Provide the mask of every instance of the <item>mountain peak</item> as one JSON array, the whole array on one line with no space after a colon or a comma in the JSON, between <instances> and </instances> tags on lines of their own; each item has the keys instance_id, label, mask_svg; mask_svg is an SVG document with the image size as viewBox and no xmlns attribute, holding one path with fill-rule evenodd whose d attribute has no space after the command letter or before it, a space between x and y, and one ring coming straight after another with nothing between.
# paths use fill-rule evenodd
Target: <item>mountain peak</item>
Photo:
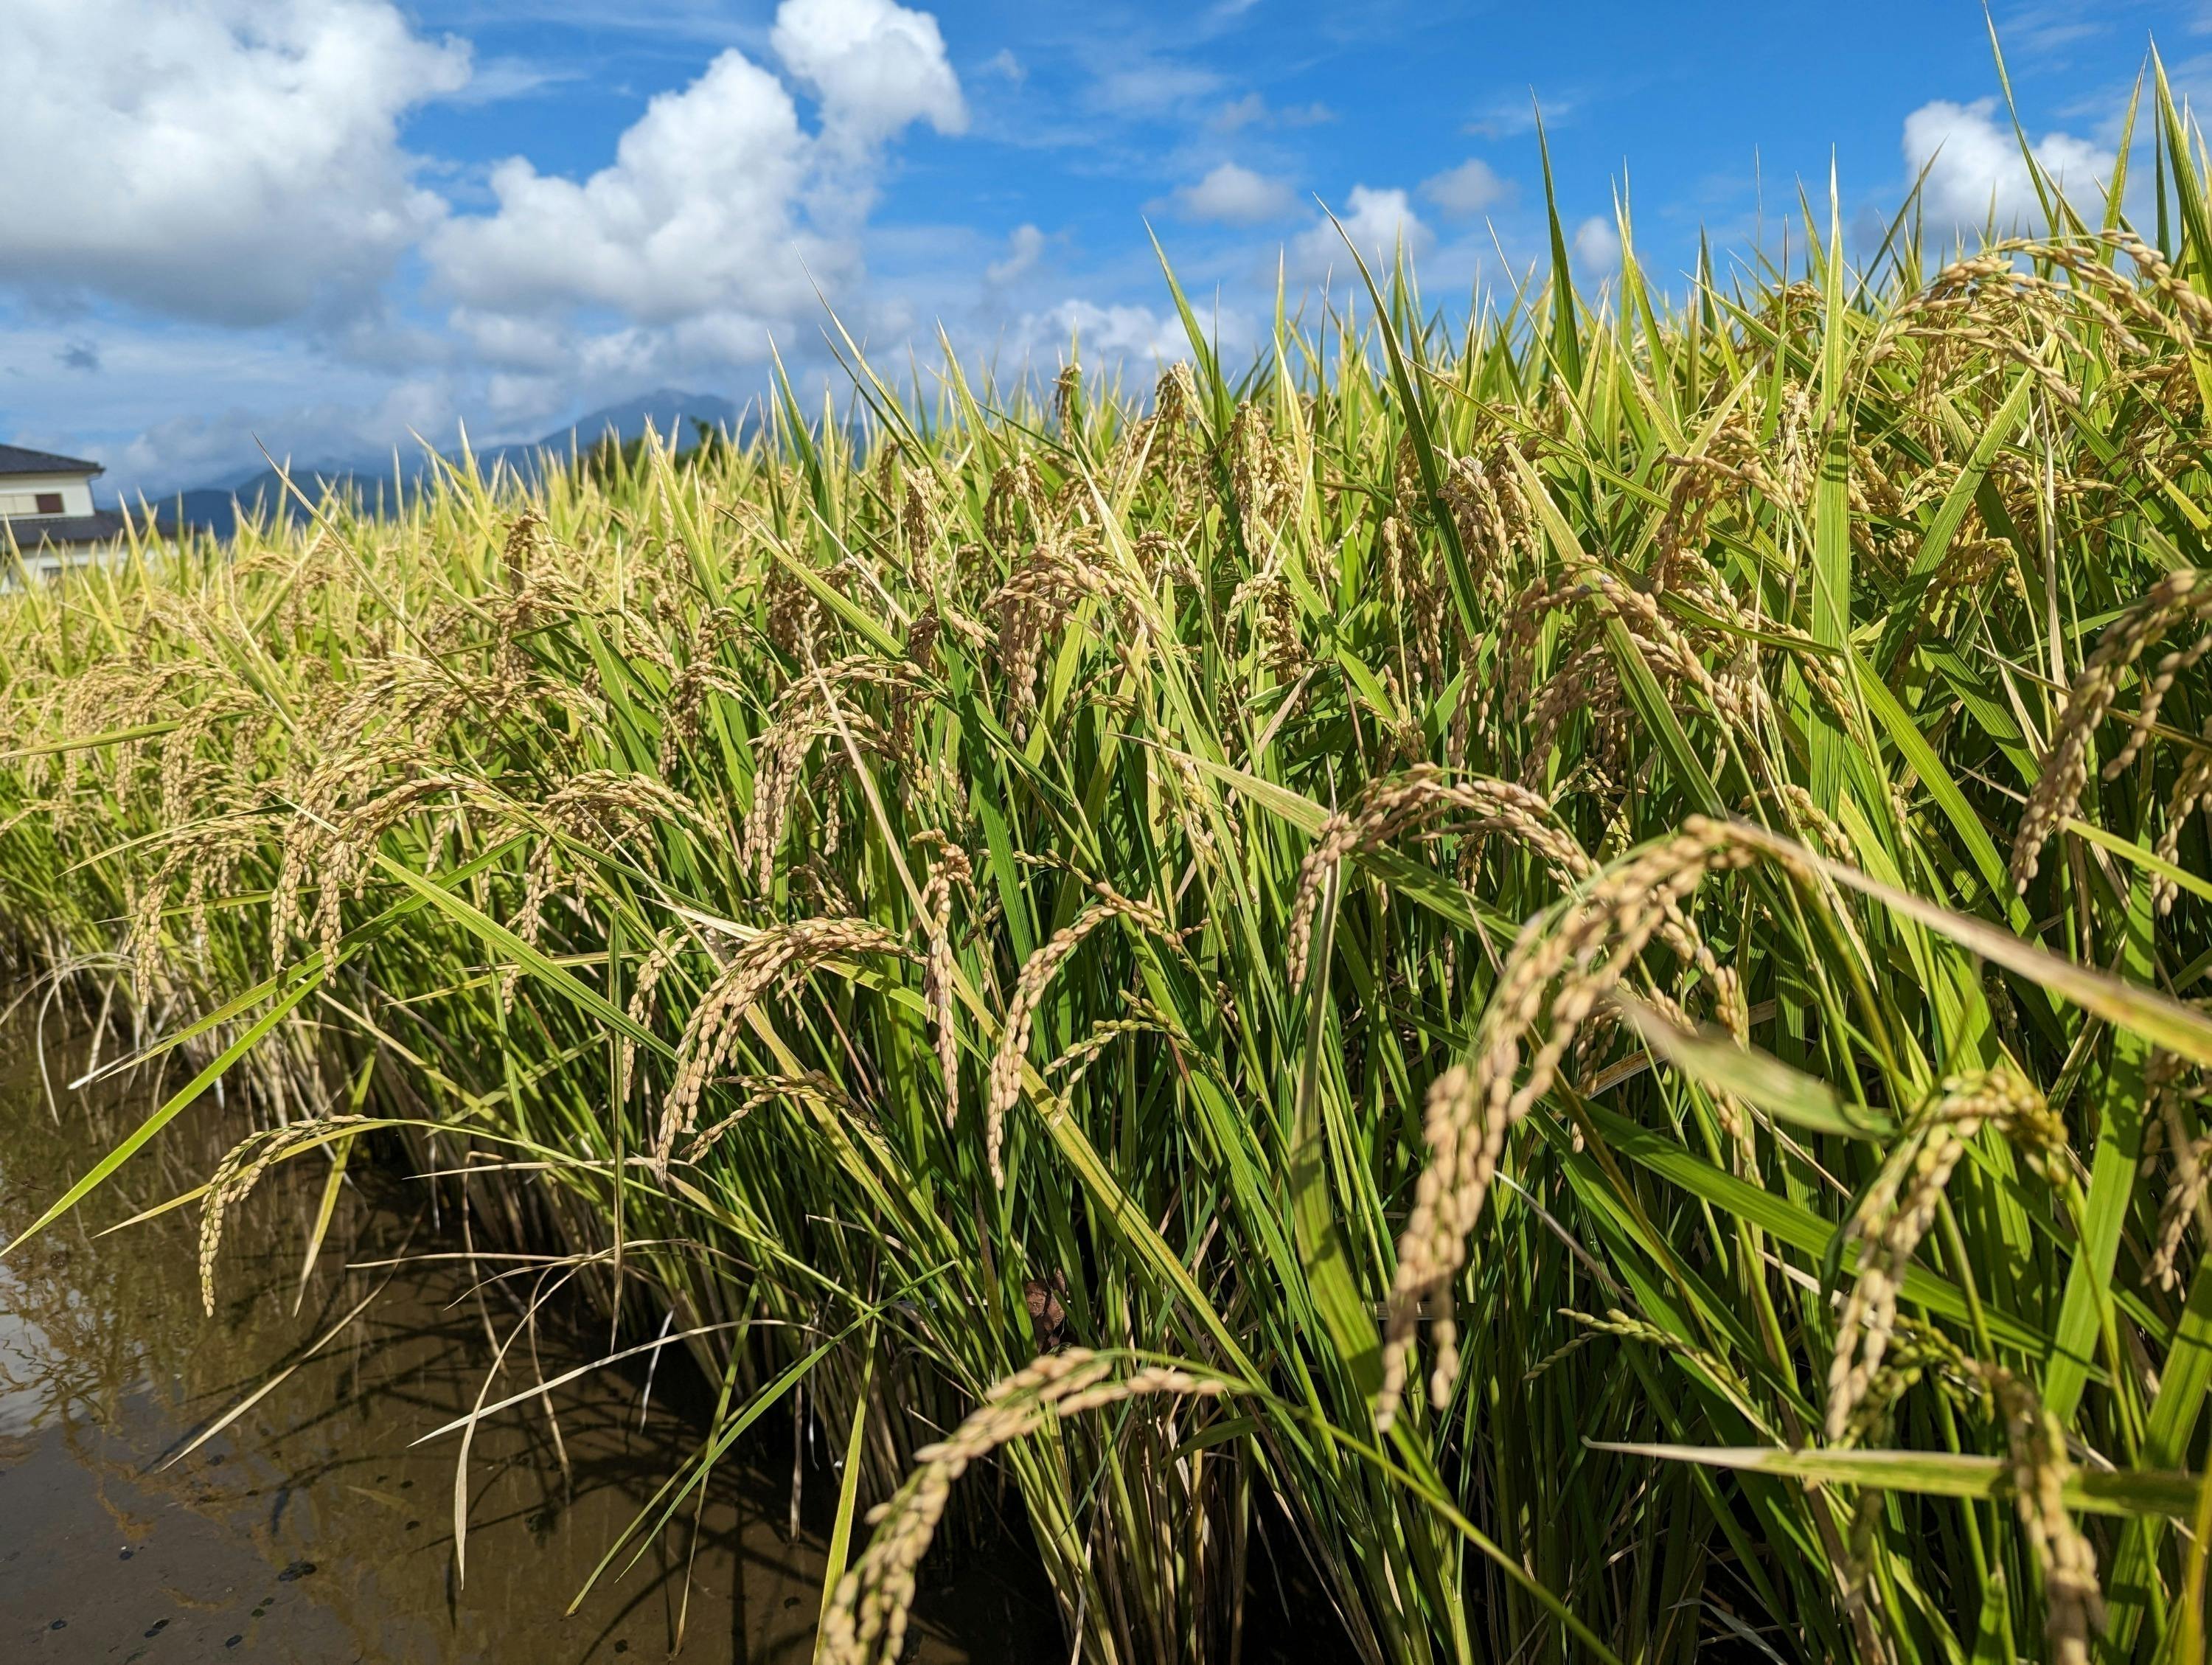
<instances>
[{"instance_id":1,"label":"mountain peak","mask_svg":"<svg viewBox=\"0 0 2212 1665\"><path fill-rule=\"evenodd\" d=\"M660 388L588 412L536 441L533 447L566 449L572 434L579 444L593 444L610 433L623 442L641 437L648 424L664 439L671 439L681 448L696 439L692 423L704 422L711 427L734 429L741 418L738 407L722 396Z\"/></svg>"}]
</instances>

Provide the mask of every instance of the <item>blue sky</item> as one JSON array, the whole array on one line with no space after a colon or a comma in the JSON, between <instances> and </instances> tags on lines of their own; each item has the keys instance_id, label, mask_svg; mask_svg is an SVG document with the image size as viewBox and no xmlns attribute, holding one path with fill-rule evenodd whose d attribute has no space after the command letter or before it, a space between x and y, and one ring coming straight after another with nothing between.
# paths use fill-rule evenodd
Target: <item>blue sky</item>
<instances>
[{"instance_id":1,"label":"blue sky","mask_svg":"<svg viewBox=\"0 0 2212 1665\"><path fill-rule=\"evenodd\" d=\"M262 446L305 462L371 456L422 434L528 437L598 404L664 386L745 398L763 384L771 339L803 375L821 374L821 296L880 355L925 354L940 325L964 353L1051 363L1076 331L1090 359L1119 356L1142 370L1174 341L1146 221L1237 351L1257 343L1279 264L1302 294L1346 270L1324 201L1369 245L1405 236L1432 302L1540 257L1541 195L1530 97L1541 106L1577 264L1595 281L1615 258L1614 193L1629 184L1639 251L1664 276L1687 266L1702 227L1722 249L1747 250L1836 160L1847 212L1861 224L1890 207L1928 156L1937 221L2017 212L2027 186L2000 108L1982 9L1970 0L1863 0L1852 5L1518 3L907 4L874 0L5 0L11 115L0 127L0 437L100 458L117 487L156 492L249 472ZM2094 204L2129 88L2154 36L2180 88L2212 85L2212 9L2197 0L1998 10L2022 118L2042 157Z\"/></svg>"}]
</instances>

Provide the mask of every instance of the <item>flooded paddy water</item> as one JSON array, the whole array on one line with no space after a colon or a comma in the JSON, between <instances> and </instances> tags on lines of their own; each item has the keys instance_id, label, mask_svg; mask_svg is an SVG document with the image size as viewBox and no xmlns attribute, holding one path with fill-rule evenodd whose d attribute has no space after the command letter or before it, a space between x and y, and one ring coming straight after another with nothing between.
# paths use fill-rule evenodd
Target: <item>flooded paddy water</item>
<instances>
[{"instance_id":1,"label":"flooded paddy water","mask_svg":"<svg viewBox=\"0 0 2212 1665\"><path fill-rule=\"evenodd\" d=\"M720 1470L695 1528L689 1508L624 1571L628 1548L570 1617L565 1612L606 1551L699 1439L705 1407L688 1361L625 1360L493 1417L478 1426L465 1467L465 1579L455 1558L456 1437L411 1443L474 1406L517 1309L459 1260L418 1258L458 1249L422 1188L363 1164L349 1173L318 1265L301 1283L301 1262L328 1170L319 1157L279 1166L225 1225L215 1316L203 1312L195 1205L102 1237L100 1231L197 1187L241 1129L210 1098L185 1113L82 1208L0 1265L0 1661L168 1662L237 1660L504 1665L651 1659L802 1662L811 1656L836 1472L819 1437L793 1440L790 1416L764 1418L746 1465ZM41 1044L32 1017L20 1012L0 1029L0 1241L14 1237L147 1113L147 1097L125 1087L68 1088L87 1061L84 1038ZM1048 1596L1020 1556L984 1552L955 1559L917 1609L918 1660L1023 1662L1066 1656ZM486 1403L588 1363L607 1352L605 1331L580 1310L540 1325L536 1359L511 1358ZM188 1450L203 1431L289 1366L290 1372L214 1437ZM301 1357L366 1299L366 1308L319 1353Z\"/></svg>"}]
</instances>

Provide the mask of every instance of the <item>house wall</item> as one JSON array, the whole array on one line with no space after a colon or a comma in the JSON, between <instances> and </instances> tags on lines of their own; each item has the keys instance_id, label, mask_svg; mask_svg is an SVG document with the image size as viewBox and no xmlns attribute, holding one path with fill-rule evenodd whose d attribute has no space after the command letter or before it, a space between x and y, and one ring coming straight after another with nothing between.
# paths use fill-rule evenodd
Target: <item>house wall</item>
<instances>
[{"instance_id":1,"label":"house wall","mask_svg":"<svg viewBox=\"0 0 2212 1665\"><path fill-rule=\"evenodd\" d=\"M50 475L0 475L0 518L28 518L35 515L37 495L58 492L63 500L61 513L66 515L89 515L94 510L90 477L79 474L57 474Z\"/></svg>"},{"instance_id":2,"label":"house wall","mask_svg":"<svg viewBox=\"0 0 2212 1665\"><path fill-rule=\"evenodd\" d=\"M23 554L7 573L0 574L0 594L16 589L23 578L50 580L57 578L68 566L74 564L62 554L47 548L36 552Z\"/></svg>"}]
</instances>

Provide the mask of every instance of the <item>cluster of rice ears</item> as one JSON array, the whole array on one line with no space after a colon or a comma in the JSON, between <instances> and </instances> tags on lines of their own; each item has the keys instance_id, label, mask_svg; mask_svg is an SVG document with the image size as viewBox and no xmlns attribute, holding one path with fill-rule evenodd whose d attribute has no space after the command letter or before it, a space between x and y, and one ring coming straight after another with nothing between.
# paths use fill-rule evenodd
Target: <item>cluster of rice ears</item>
<instances>
[{"instance_id":1,"label":"cluster of rice ears","mask_svg":"<svg viewBox=\"0 0 2212 1665\"><path fill-rule=\"evenodd\" d=\"M157 550L0 596L0 912L31 963L134 1015L112 1064L180 1057L198 1073L55 1209L58 1214L225 1080L247 1140L194 1197L218 1281L222 1215L269 1165L396 1137L456 1185L483 1242L559 1251L518 1273L536 1303L578 1285L619 1319L614 1349L685 1346L720 1387L711 1432L605 1564L617 1577L763 1416L795 1417L842 1456L820 1657L895 1658L933 1533L968 1498L1014 1497L1086 1660L1234 1659L1250 1606L1295 1579L1363 1661L1686 1660L1709 1644L1782 1661L2203 1660L2212 1341L2210 1020L2212 720L2212 251L2201 149L2157 80L2142 124L2156 179L2084 219L2051 193L2045 236L1925 262L1909 214L1876 258L1846 264L1836 213L1808 210L1789 261L1662 303L1630 252L1595 303L1565 272L1455 328L1397 270L1233 374L1192 321L1190 359L1131 395L1072 363L1048 389L940 375L898 392L842 343L856 397L812 418L785 396L757 439L489 481L465 464L387 519L325 502L311 524ZM532 1411L528 1376L488 1386L479 1417Z\"/></svg>"}]
</instances>

